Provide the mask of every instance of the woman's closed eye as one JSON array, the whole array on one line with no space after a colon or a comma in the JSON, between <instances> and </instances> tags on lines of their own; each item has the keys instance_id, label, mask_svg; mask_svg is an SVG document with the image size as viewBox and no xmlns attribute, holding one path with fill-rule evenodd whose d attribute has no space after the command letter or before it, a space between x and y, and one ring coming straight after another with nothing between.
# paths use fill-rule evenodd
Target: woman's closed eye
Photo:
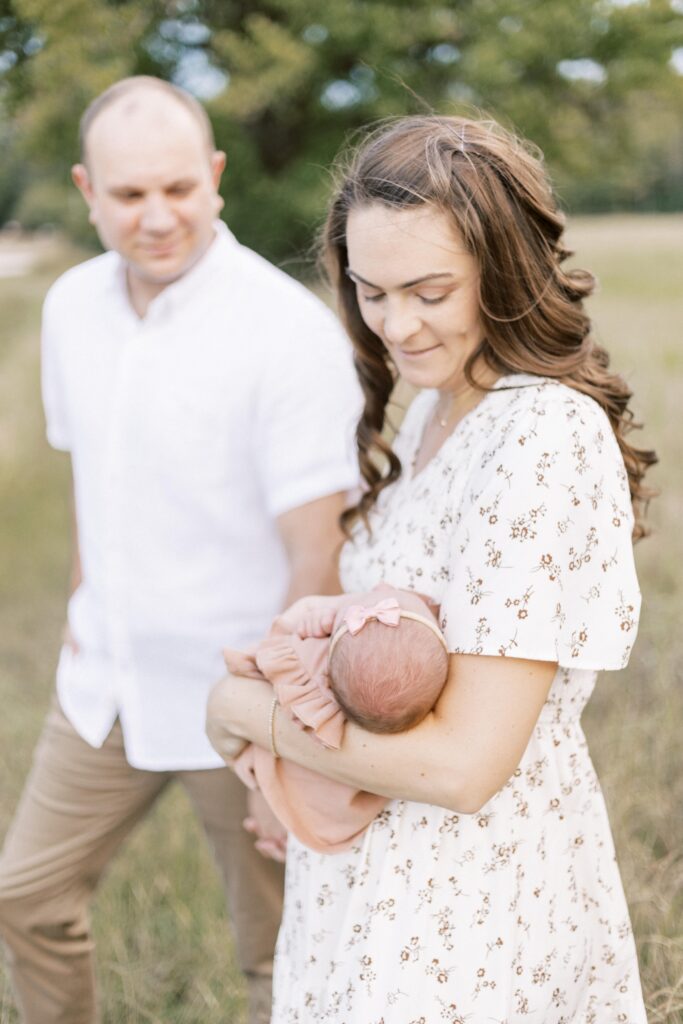
<instances>
[{"instance_id":1,"label":"woman's closed eye","mask_svg":"<svg viewBox=\"0 0 683 1024\"><path fill-rule=\"evenodd\" d=\"M420 302L426 305L435 305L440 303L446 299L449 292L436 295L430 295L416 294L415 298L418 298ZM361 298L366 302L373 303L377 303L385 297L385 293L380 292L370 295L361 293Z\"/></svg>"}]
</instances>

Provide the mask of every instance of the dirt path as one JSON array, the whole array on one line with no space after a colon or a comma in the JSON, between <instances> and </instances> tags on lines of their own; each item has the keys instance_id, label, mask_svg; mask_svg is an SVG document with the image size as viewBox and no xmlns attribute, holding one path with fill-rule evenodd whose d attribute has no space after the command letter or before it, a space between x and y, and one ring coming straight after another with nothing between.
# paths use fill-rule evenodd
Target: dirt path
<instances>
[{"instance_id":1,"label":"dirt path","mask_svg":"<svg viewBox=\"0 0 683 1024\"><path fill-rule=\"evenodd\" d=\"M39 261L54 249L55 242L54 236L46 234L38 234L30 235L10 230L0 231L0 278L10 278L23 276L31 272Z\"/></svg>"}]
</instances>

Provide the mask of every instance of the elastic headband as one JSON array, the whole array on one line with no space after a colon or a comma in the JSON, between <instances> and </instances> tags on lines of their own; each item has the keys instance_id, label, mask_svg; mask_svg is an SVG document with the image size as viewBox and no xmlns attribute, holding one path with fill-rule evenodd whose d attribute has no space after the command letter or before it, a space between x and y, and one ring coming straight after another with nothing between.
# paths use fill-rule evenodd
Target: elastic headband
<instances>
[{"instance_id":1,"label":"elastic headband","mask_svg":"<svg viewBox=\"0 0 683 1024\"><path fill-rule=\"evenodd\" d=\"M443 646L447 654L449 653L444 636L438 627L433 621L418 613L412 612L407 610L399 609L399 618L405 618L422 623L430 629L439 640ZM328 658L330 658L336 645L341 637L346 633L350 632L348 624L344 622L333 635L331 639L328 654Z\"/></svg>"}]
</instances>

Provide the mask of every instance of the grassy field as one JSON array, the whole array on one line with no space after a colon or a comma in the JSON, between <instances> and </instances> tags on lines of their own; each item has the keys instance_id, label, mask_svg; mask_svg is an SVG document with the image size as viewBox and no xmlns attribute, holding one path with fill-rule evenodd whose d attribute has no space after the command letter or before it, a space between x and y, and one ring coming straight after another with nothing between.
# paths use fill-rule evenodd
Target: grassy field
<instances>
[{"instance_id":1,"label":"grassy field","mask_svg":"<svg viewBox=\"0 0 683 1024\"><path fill-rule=\"evenodd\" d=\"M683 395L683 217L609 218L575 221L569 237L583 264L596 271L602 287L590 304L600 338L636 391L636 411L647 425L642 441L658 449L662 462L653 476L662 493L651 509L654 535L637 546L637 558L644 599L640 636L627 671L603 675L584 719L591 748L605 790L639 949L650 1024L683 1024L683 777L680 754L683 725L683 545L683 432L679 426ZM48 285L78 255L58 246L47 246L33 274L0 281L0 565L0 647L2 654L0 677L0 836L9 822L48 703L64 610L68 564L67 463L45 445L38 395L38 332L40 301ZM243 992L234 967L221 890L183 794L171 790L135 835L113 866L99 894L94 913L105 1021L115 1024L224 1024L243 1020ZM0 969L0 1024L16 1021L8 984Z\"/></svg>"}]
</instances>

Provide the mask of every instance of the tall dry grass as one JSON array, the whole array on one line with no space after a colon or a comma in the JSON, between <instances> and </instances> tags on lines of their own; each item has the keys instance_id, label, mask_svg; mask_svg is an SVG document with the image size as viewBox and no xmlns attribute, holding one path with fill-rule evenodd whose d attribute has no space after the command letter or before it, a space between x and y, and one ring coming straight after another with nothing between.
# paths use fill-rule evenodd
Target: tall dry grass
<instances>
[{"instance_id":1,"label":"tall dry grass","mask_svg":"<svg viewBox=\"0 0 683 1024\"><path fill-rule=\"evenodd\" d=\"M683 707L683 438L680 422L683 405L683 217L609 218L574 221L569 234L579 262L597 272L602 288L591 304L599 335L637 392L636 409L648 426L642 440L658 448L662 461L655 475L661 494L650 511L654 534L638 546L637 559L644 597L640 636L627 671L603 675L585 717L586 730L608 802L626 891L632 912L651 1024L683 1024L683 775L680 756ZM46 448L38 399L38 331L40 300L51 279L77 255L59 248L47 253L36 272L20 279L0 280L0 565L0 707L0 833L4 832L19 793L49 697L64 608L68 570L68 468L65 459ZM169 791L114 864L98 896L94 912L104 1017L111 1024L217 1024L243 1020L243 995L234 962L220 887L183 794ZM0 1024L16 1021L7 979L0 974Z\"/></svg>"},{"instance_id":2,"label":"tall dry grass","mask_svg":"<svg viewBox=\"0 0 683 1024\"><path fill-rule=\"evenodd\" d=\"M603 674L584 718L587 736L608 803L623 878L637 939L650 1024L680 1024L683 1020L683 764L680 751L683 726L683 634L680 624L683 606L683 428L683 216L634 218L594 218L575 222L570 232L576 262L596 271L601 286L592 306L599 336L613 354L613 362L628 379L635 391L637 416L646 423L642 442L656 447L662 461L652 475L661 493L651 506L652 535L636 547L636 559L644 597L639 636L627 671Z\"/></svg>"}]
</instances>

